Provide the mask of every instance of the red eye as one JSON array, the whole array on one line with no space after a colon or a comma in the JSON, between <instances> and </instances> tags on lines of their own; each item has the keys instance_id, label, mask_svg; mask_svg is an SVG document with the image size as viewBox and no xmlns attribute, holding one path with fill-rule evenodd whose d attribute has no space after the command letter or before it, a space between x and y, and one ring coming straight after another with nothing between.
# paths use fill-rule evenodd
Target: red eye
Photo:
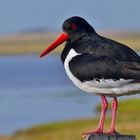
<instances>
[{"instance_id":1,"label":"red eye","mask_svg":"<svg viewBox=\"0 0 140 140\"><path fill-rule=\"evenodd\" d=\"M77 25L72 23L71 22L71 27L74 31L75 30L77 29Z\"/></svg>"}]
</instances>

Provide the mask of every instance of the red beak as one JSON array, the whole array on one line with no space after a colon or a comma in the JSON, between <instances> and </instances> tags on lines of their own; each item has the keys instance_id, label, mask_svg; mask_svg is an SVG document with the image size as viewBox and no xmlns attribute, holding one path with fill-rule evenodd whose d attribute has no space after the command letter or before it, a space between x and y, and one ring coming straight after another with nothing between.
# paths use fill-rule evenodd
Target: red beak
<instances>
[{"instance_id":1,"label":"red beak","mask_svg":"<svg viewBox=\"0 0 140 140\"><path fill-rule=\"evenodd\" d=\"M53 50L58 46L63 43L63 42L68 40L69 38L68 34L64 33L62 33L57 39L44 50L40 55L40 57L43 57L44 56Z\"/></svg>"}]
</instances>

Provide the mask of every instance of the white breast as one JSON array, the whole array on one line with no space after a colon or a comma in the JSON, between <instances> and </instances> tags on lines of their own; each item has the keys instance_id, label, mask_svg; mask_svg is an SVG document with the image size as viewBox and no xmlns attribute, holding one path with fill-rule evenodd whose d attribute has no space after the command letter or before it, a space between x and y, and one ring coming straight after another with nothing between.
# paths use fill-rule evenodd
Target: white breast
<instances>
[{"instance_id":1,"label":"white breast","mask_svg":"<svg viewBox=\"0 0 140 140\"><path fill-rule=\"evenodd\" d=\"M80 88L82 86L82 82L79 81L71 72L69 68L69 63L71 60L73 58L78 55L81 55L77 53L73 50L75 49L71 49L66 58L64 63L64 67L66 72L69 77L73 82L74 84Z\"/></svg>"},{"instance_id":2,"label":"white breast","mask_svg":"<svg viewBox=\"0 0 140 140\"><path fill-rule=\"evenodd\" d=\"M120 78L122 79L118 80L115 81L111 79L101 79L98 81L94 79L90 81L88 81L82 82L75 77L71 72L69 68L69 63L72 59L74 57L81 54L76 53L74 49L71 49L66 58L64 63L64 67L66 72L69 77L77 87L78 87L82 90L89 93L92 93L100 95L103 94L111 96L119 96L131 94L135 94L139 92L140 90L140 83L131 83L132 79L127 80Z\"/></svg>"}]
</instances>

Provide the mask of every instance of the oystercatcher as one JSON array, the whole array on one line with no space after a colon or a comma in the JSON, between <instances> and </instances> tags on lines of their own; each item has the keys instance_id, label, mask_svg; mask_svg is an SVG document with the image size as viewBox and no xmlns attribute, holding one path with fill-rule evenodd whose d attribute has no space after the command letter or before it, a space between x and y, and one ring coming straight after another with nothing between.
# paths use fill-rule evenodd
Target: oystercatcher
<instances>
[{"instance_id":1,"label":"oystercatcher","mask_svg":"<svg viewBox=\"0 0 140 140\"><path fill-rule=\"evenodd\" d=\"M102 104L102 110L98 128L95 130L91 130L83 134L85 135L94 134L99 134L104 133L103 129L108 103L106 96L113 97L112 108L112 120L110 128L108 132L110 134L114 134L118 133L115 128L116 113L118 105L117 96L130 95L140 93L140 56L127 46L118 42L112 40L104 37L97 34L93 27L84 19L78 16L74 16L64 21L62 28L64 32L60 36L60 37L45 50L41 53L40 58L47 54L58 46L65 41L67 41L63 51L61 55L61 59L64 65L67 74L74 84L82 90L86 92L92 93L101 96Z\"/></svg>"}]
</instances>

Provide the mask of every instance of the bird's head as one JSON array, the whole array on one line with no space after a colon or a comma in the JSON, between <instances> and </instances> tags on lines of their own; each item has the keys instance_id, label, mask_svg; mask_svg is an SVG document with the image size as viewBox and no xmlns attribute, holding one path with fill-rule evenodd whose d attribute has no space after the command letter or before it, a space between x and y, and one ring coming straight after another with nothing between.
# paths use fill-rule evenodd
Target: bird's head
<instances>
[{"instance_id":1,"label":"bird's head","mask_svg":"<svg viewBox=\"0 0 140 140\"><path fill-rule=\"evenodd\" d=\"M95 31L91 25L84 19L80 17L75 16L70 18L69 18L66 20L64 22L62 26L63 32L57 39L42 52L40 56L41 57L45 56L47 54L53 50L58 46L64 42L67 41L71 41L71 42L78 39L78 38L87 33L95 33Z\"/></svg>"}]
</instances>

